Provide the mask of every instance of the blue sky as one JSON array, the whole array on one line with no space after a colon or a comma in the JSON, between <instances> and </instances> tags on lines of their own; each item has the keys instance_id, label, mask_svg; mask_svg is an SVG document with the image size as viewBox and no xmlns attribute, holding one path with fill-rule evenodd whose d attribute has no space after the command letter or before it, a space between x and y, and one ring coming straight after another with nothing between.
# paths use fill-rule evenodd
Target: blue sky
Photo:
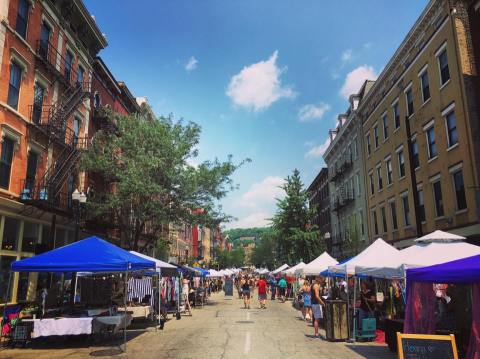
<instances>
[{"instance_id":1,"label":"blue sky","mask_svg":"<svg viewBox=\"0 0 480 359\"><path fill-rule=\"evenodd\" d=\"M299 169L307 186L324 164L322 156L329 129L335 126L336 116L348 108L347 95L357 90L365 78L373 79L379 74L426 5L427 0L386 1L382 0L306 1L270 0L136 0L85 0L86 5L107 37L109 46L100 54L118 80L125 81L135 96L146 96L157 114L170 114L199 123L202 127L199 160L215 158L224 159L231 153L237 162L247 157L253 160L235 174L234 179L241 187L223 201L224 210L239 219L227 227L245 227L265 225L275 209L275 197L282 195L277 186L295 168Z\"/></svg>"}]
</instances>

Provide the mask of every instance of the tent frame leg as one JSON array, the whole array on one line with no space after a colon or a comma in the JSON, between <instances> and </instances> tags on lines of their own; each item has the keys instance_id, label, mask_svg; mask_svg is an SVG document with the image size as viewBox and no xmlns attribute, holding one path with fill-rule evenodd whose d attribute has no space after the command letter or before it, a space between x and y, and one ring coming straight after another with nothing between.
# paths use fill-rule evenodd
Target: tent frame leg
<instances>
[{"instance_id":1,"label":"tent frame leg","mask_svg":"<svg viewBox=\"0 0 480 359\"><path fill-rule=\"evenodd\" d=\"M124 350L123 350L126 354L127 350L127 338L126 334L127 320L127 297L128 277L128 273L129 272L125 271L125 275L124 292L124 326L123 330L124 342Z\"/></svg>"}]
</instances>

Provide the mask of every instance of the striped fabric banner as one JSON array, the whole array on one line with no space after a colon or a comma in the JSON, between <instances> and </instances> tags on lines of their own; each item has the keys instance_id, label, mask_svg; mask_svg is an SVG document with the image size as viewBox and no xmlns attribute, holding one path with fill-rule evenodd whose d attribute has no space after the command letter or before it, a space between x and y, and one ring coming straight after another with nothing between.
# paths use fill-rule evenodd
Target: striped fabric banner
<instances>
[{"instance_id":1,"label":"striped fabric banner","mask_svg":"<svg viewBox=\"0 0 480 359\"><path fill-rule=\"evenodd\" d=\"M152 278L148 277L144 278L130 278L128 282L128 291L127 300L132 302L133 298L137 298L140 303L146 295L151 295L150 300L150 305L154 305L154 299L152 285Z\"/></svg>"}]
</instances>

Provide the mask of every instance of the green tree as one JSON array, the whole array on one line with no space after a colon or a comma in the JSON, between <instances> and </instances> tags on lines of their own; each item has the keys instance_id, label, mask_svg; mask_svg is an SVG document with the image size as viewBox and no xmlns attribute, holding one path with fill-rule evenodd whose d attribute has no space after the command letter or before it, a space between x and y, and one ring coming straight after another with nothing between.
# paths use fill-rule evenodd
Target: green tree
<instances>
[{"instance_id":1,"label":"green tree","mask_svg":"<svg viewBox=\"0 0 480 359\"><path fill-rule=\"evenodd\" d=\"M105 114L110 122L115 123L117 128L116 133L100 131L96 133L89 148L82 156L82 168L87 172L99 174L113 190L96 193L95 187L89 202L89 215L93 217L107 217L114 218L122 233L125 246L138 251L141 242L148 246L158 245L157 241L161 239L162 228L168 223L189 223L210 225L214 226L232 218L224 213L217 202L235 187L230 176L243 162L237 165L233 163L230 155L225 163L218 160L204 162L195 167L188 164L198 155L197 148L201 131L199 126L193 122L174 121L173 117L154 118L137 115L122 116L109 111ZM203 208L201 214L191 209Z\"/></svg>"},{"instance_id":2,"label":"green tree","mask_svg":"<svg viewBox=\"0 0 480 359\"><path fill-rule=\"evenodd\" d=\"M253 265L258 268L262 267L266 267L272 269L276 266L275 252L276 248L275 235L272 229L264 233L253 250L251 260Z\"/></svg>"},{"instance_id":3,"label":"green tree","mask_svg":"<svg viewBox=\"0 0 480 359\"><path fill-rule=\"evenodd\" d=\"M309 208L308 203L308 196L300 177L299 171L295 169L291 176L287 176L285 184L281 187L285 192L285 198L277 200L277 210L272 220L274 232L277 239L277 257L280 262L286 262L290 264L294 264L302 260L306 262L314 259L323 249L318 228L311 225L311 221L315 212L315 208Z\"/></svg>"},{"instance_id":4,"label":"green tree","mask_svg":"<svg viewBox=\"0 0 480 359\"><path fill-rule=\"evenodd\" d=\"M226 250L221 250L220 248L216 248L216 260L219 268L224 269L234 267L240 267L244 266L245 256L244 248L240 247L234 249L230 251Z\"/></svg>"}]
</instances>

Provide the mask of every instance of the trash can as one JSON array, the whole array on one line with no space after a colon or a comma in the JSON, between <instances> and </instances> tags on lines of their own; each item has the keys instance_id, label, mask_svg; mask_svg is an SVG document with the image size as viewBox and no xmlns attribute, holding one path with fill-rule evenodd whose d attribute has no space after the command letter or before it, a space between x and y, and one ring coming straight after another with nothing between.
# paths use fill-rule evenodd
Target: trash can
<instances>
[{"instance_id":1,"label":"trash can","mask_svg":"<svg viewBox=\"0 0 480 359\"><path fill-rule=\"evenodd\" d=\"M326 334L326 339L330 341L345 341L348 339L349 335L347 308L347 301L339 300L326 300L325 326Z\"/></svg>"}]
</instances>

